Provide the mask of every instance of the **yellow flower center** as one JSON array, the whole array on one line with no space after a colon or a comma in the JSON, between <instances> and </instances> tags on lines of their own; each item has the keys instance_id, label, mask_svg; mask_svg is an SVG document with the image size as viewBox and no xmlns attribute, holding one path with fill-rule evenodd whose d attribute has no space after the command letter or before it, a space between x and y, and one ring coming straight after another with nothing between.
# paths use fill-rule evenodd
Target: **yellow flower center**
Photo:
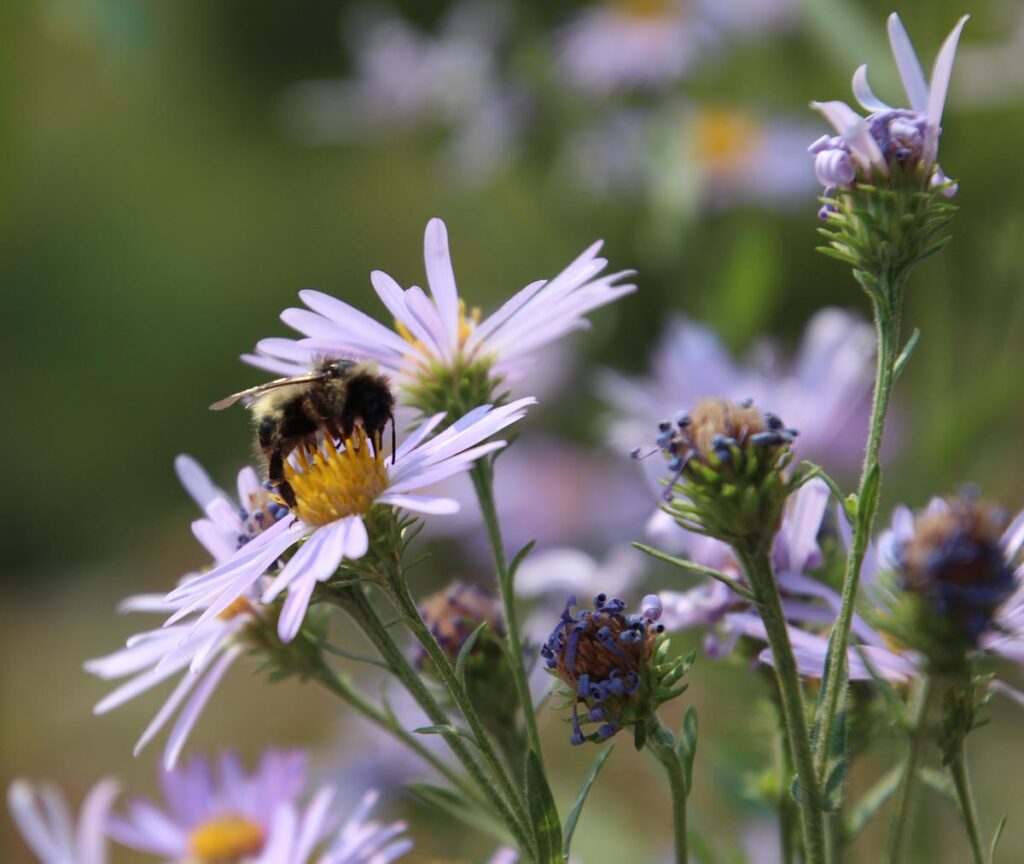
<instances>
[{"instance_id":1,"label":"yellow flower center","mask_svg":"<svg viewBox=\"0 0 1024 864\"><path fill-rule=\"evenodd\" d=\"M264 833L261 827L241 816L230 815L207 820L193 829L189 836L189 851L202 864L232 864L247 856L257 855L262 851L264 843Z\"/></svg>"},{"instance_id":2,"label":"yellow flower center","mask_svg":"<svg viewBox=\"0 0 1024 864\"><path fill-rule=\"evenodd\" d=\"M245 597L239 597L234 601L217 616L219 619L227 621L244 614L248 614L252 612L252 607Z\"/></svg>"},{"instance_id":3,"label":"yellow flower center","mask_svg":"<svg viewBox=\"0 0 1024 864\"><path fill-rule=\"evenodd\" d=\"M293 511L305 524L314 527L326 525L345 517L367 513L375 501L388 487L389 480L386 457L382 454L379 446L372 445L362 427L357 427L352 437L344 442L340 450L329 437L318 449L296 451L293 465L291 459L285 462L284 477L294 492L297 503Z\"/></svg>"},{"instance_id":4,"label":"yellow flower center","mask_svg":"<svg viewBox=\"0 0 1024 864\"><path fill-rule=\"evenodd\" d=\"M480 322L481 314L480 308L474 306L467 316L467 308L464 300L460 298L458 302L458 349L461 353L471 335ZM395 322L397 332L408 342L424 353L428 353L422 342L416 338L401 321Z\"/></svg>"},{"instance_id":5,"label":"yellow flower center","mask_svg":"<svg viewBox=\"0 0 1024 864\"><path fill-rule=\"evenodd\" d=\"M747 112L723 109L709 109L699 111L694 120L693 144L696 159L712 172L727 172L734 169L743 162L752 142L756 139L759 130L757 120Z\"/></svg>"},{"instance_id":6,"label":"yellow flower center","mask_svg":"<svg viewBox=\"0 0 1024 864\"><path fill-rule=\"evenodd\" d=\"M668 17L675 4L669 0L614 0L613 6L629 16L640 18L651 18Z\"/></svg>"}]
</instances>

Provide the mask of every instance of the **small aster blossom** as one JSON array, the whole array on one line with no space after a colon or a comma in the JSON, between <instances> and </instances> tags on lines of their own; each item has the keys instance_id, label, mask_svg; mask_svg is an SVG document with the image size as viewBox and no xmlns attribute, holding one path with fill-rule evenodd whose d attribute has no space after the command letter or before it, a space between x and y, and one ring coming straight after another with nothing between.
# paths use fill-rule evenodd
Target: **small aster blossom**
<instances>
[{"instance_id":1,"label":"small aster blossom","mask_svg":"<svg viewBox=\"0 0 1024 864\"><path fill-rule=\"evenodd\" d=\"M559 64L567 81L579 90L599 95L635 87L656 88L672 84L687 74L696 63L704 57L714 40L714 29L690 8L686 0L613 0L586 10L567 26L561 38Z\"/></svg>"},{"instance_id":2,"label":"small aster blossom","mask_svg":"<svg viewBox=\"0 0 1024 864\"><path fill-rule=\"evenodd\" d=\"M610 444L622 453L649 435L649 430L664 418L666 405L693 405L703 397L718 396L737 401L751 397L757 404L769 405L801 432L792 445L799 457L817 461L833 471L859 467L868 426L875 348L873 327L858 317L834 307L818 311L808 323L797 354L786 364L776 347L765 343L755 347L750 363L737 363L711 328L680 318L673 320L652 354L649 377L636 379L605 371L598 381L599 393L613 410L608 424ZM652 488L657 488L664 469L655 458L642 463Z\"/></svg>"},{"instance_id":3,"label":"small aster blossom","mask_svg":"<svg viewBox=\"0 0 1024 864\"><path fill-rule=\"evenodd\" d=\"M107 821L112 807L119 792L119 784L110 777L96 784L85 797L76 824L63 796L56 788L49 785L34 786L22 779L14 780L8 791L8 803L11 814L23 838L37 860L43 864L105 864L109 861L107 837Z\"/></svg>"},{"instance_id":4,"label":"small aster blossom","mask_svg":"<svg viewBox=\"0 0 1024 864\"><path fill-rule=\"evenodd\" d=\"M111 820L110 836L127 847L174 861L216 864L229 860L241 864L372 864L394 861L411 848L408 841L393 842L406 828L401 822L385 826L366 820L378 796L369 791L335 836L337 817L331 806L337 790L325 785L306 804L303 799L307 782L307 757L301 752L266 751L255 771L247 774L239 758L230 752L221 755L216 772L206 760L195 756L188 764L172 771L163 770L160 777L164 806L142 799L130 802L125 815ZM327 851L316 857L313 852L328 841Z\"/></svg>"},{"instance_id":5,"label":"small aster blossom","mask_svg":"<svg viewBox=\"0 0 1024 864\"><path fill-rule=\"evenodd\" d=\"M822 136L808 150L815 158L815 171L828 196L836 188L848 187L857 179L870 183L889 176L897 168L912 173L920 169L930 185L943 188L944 194L951 196L956 193L956 184L951 184L937 163L942 116L960 34L969 16L962 17L942 45L936 59L930 82L926 80L921 65L899 16L894 13L888 19L889 39L895 61L910 105L909 109L893 108L877 98L867 82L867 66L860 66L853 75L853 92L861 106L870 113L865 119L842 101L811 102L836 129L838 136Z\"/></svg>"},{"instance_id":6,"label":"small aster blossom","mask_svg":"<svg viewBox=\"0 0 1024 864\"><path fill-rule=\"evenodd\" d=\"M663 636L664 628L658 621L661 615L661 605L657 595L647 595L642 601L640 614L626 614L626 601L600 593L595 596L593 608L571 612L577 598L569 597L560 620L540 651L548 671L567 685L564 694L571 709L572 744L578 745L587 740L602 741L614 736L620 729L634 727L640 735L645 724L659 705L682 692L685 687L673 687L685 672L685 664L668 662L668 643ZM595 732L584 734L582 723L599 724Z\"/></svg>"},{"instance_id":7,"label":"small aster blossom","mask_svg":"<svg viewBox=\"0 0 1024 864\"><path fill-rule=\"evenodd\" d=\"M281 315L283 321L308 337L302 340L270 339L259 342L256 354L244 357L250 362L288 374L302 374L318 355L365 357L376 360L405 393L405 402L425 415L454 410L453 398L460 412L492 400L501 381L521 377L529 365L531 355L570 332L590 326L584 315L636 290L634 284L615 284L630 271L599 275L608 262L597 255L602 243L593 244L555 278L533 282L511 297L492 315L482 320L478 310L468 311L457 290L444 221L434 218L427 223L424 242L425 263L430 294L415 286L404 291L391 276L376 270L370 276L376 292L397 323L393 331L343 301L315 291L299 292L308 309L288 309Z\"/></svg>"},{"instance_id":8,"label":"small aster blossom","mask_svg":"<svg viewBox=\"0 0 1024 864\"><path fill-rule=\"evenodd\" d=\"M241 593L234 602L197 628L196 614L172 627L158 628L133 635L122 650L85 662L85 670L105 680L128 678L94 706L94 714L105 714L181 673L185 674L133 748L136 755L177 715L169 736L164 755L166 767L173 767L200 715L226 673L243 652L242 634L259 616L259 592L253 588ZM251 466L238 473L238 502L216 487L209 476L193 458L182 455L174 462L180 481L206 515L192 523L193 532L217 566L228 561L258 535L278 522L288 511L272 500ZM118 611L174 614L181 606L166 601L163 595L141 594L125 598ZM183 587L199 576L192 573L182 580Z\"/></svg>"},{"instance_id":9,"label":"small aster blossom","mask_svg":"<svg viewBox=\"0 0 1024 864\"><path fill-rule=\"evenodd\" d=\"M523 124L524 94L504 73L502 48L510 26L508 5L484 0L464 0L453 5L435 32L427 32L396 15L356 15L344 30L354 70L349 78L304 81L287 89L280 108L286 130L303 143L314 145L345 143L367 144L404 134L439 130L443 133L445 161L456 181L473 184L486 181L510 161Z\"/></svg>"},{"instance_id":10,"label":"small aster blossom","mask_svg":"<svg viewBox=\"0 0 1024 864\"><path fill-rule=\"evenodd\" d=\"M165 627L199 611L196 629L238 604L267 573L275 569L282 555L293 546L302 543L262 593L261 601L268 604L288 589L278 623L279 638L287 644L298 634L316 585L332 578L343 559L358 560L368 553L371 539L363 520L376 505L419 513L444 514L459 510L455 500L416 492L470 468L476 460L505 446L504 440L480 443L523 417L533 399L525 398L499 408L486 405L476 408L433 437L429 437L443 421L444 413L429 418L390 455L375 447L359 427L351 439L339 444L328 438L315 449L296 452L285 464L284 475L298 499L291 518L276 523L215 568L182 584L168 595L165 601L178 607Z\"/></svg>"},{"instance_id":11,"label":"small aster blossom","mask_svg":"<svg viewBox=\"0 0 1024 864\"><path fill-rule=\"evenodd\" d=\"M918 677L929 664L947 665L953 655L987 654L1024 665L1024 510L998 531L996 513L975 500L934 498L918 516L902 504L894 510L891 525L868 551L861 577L875 629L864 627L856 632L860 643L849 649L850 678L869 681L875 674L898 685ZM820 678L828 648L827 635L808 628L790 628L794 653L802 675ZM998 679L991 686L1024 705L1024 694ZM922 601L925 608L910 606L909 617L904 606L907 594ZM919 626L922 612L941 633ZM771 654L766 650L761 658L771 663ZM844 541L849 542L848 530L844 529Z\"/></svg>"},{"instance_id":12,"label":"small aster blossom","mask_svg":"<svg viewBox=\"0 0 1024 864\"><path fill-rule=\"evenodd\" d=\"M771 564L782 599L783 610L788 620L796 624L824 627L833 621L841 605L841 598L837 592L814 577L813 572L824 562L818 536L830 518L830 490L822 480L814 478L788 497L780 526L772 543ZM749 633L752 621L760 624L753 606L721 582L710 580L686 591L662 591L658 593L664 609L661 621L669 632L698 628L709 629L704 646L709 656L720 657L730 653L738 640ZM716 569L746 586L741 567L729 545L713 538L685 531L672 523L675 536L670 539L676 548L681 537L685 556L695 563ZM872 632L864 620L857 616L853 625L854 633L870 639Z\"/></svg>"}]
</instances>

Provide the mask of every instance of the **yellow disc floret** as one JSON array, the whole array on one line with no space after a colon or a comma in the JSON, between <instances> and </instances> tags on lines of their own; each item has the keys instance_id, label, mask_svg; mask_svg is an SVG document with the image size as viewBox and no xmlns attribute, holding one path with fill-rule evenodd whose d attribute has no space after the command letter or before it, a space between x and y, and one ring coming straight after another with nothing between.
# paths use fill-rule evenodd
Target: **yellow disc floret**
<instances>
[{"instance_id":1,"label":"yellow disc floret","mask_svg":"<svg viewBox=\"0 0 1024 864\"><path fill-rule=\"evenodd\" d=\"M258 825L242 816L229 815L210 819L200 824L189 834L189 851L200 864L231 864L248 856L258 855L262 851L265 839L263 829Z\"/></svg>"},{"instance_id":2,"label":"yellow disc floret","mask_svg":"<svg viewBox=\"0 0 1024 864\"><path fill-rule=\"evenodd\" d=\"M375 501L388 487L387 461L379 447L370 442L362 428L357 428L352 436L339 448L328 438L315 450L298 450L284 468L284 478L291 486L297 501L293 511L306 525L319 527L349 516L367 513Z\"/></svg>"}]
</instances>

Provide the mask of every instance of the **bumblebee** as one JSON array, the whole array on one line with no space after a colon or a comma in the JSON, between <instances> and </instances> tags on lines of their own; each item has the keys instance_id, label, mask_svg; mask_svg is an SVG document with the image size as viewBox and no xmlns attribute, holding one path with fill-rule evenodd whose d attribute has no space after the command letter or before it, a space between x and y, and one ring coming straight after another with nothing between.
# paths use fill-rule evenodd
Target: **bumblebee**
<instances>
[{"instance_id":1,"label":"bumblebee","mask_svg":"<svg viewBox=\"0 0 1024 864\"><path fill-rule=\"evenodd\" d=\"M339 442L351 437L357 425L361 425L367 435L378 447L385 427L390 423L392 428L392 459L395 451L394 400L389 379L378 372L375 363L338 358L325 358L317 363L310 374L279 379L236 393L212 404L210 410L222 410L241 400L253 415L256 437L255 446L263 461L267 479L290 509L297 505L294 491L284 477L284 464L290 453L298 447L316 447L318 434L329 435Z\"/></svg>"}]
</instances>

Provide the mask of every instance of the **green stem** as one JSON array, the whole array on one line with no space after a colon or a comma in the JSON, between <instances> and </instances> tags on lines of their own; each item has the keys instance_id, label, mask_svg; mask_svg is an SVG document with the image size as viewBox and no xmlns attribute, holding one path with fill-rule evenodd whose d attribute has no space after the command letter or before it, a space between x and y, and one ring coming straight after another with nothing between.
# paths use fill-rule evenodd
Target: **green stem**
<instances>
[{"instance_id":1,"label":"green stem","mask_svg":"<svg viewBox=\"0 0 1024 864\"><path fill-rule=\"evenodd\" d=\"M449 725L449 718L395 642L360 586L332 590L326 598L346 610L374 646L391 669L434 725ZM517 807L516 813L498 792L471 751L466 741L458 736L445 736L446 742L490 804L494 812L508 829L522 850L532 850L532 835L528 822Z\"/></svg>"},{"instance_id":2,"label":"green stem","mask_svg":"<svg viewBox=\"0 0 1024 864\"><path fill-rule=\"evenodd\" d=\"M928 738L928 730L927 719L933 695L933 685L930 677L924 676L919 682L912 697L911 714L910 745L901 776L895 815L890 834L885 861L889 864L900 864L904 859L904 849L912 822L913 798L918 784L917 776Z\"/></svg>"},{"instance_id":3,"label":"green stem","mask_svg":"<svg viewBox=\"0 0 1024 864\"><path fill-rule=\"evenodd\" d=\"M314 672L314 677L328 690L340 698L353 709L390 734L414 752L459 790L470 800L486 810L487 806L474 788L470 785L448 765L427 748L418 737L396 724L390 716L369 701L353 687L352 683L325 662L321 662Z\"/></svg>"},{"instance_id":4,"label":"green stem","mask_svg":"<svg viewBox=\"0 0 1024 864\"><path fill-rule=\"evenodd\" d=\"M780 837L780 864L794 864L796 857L796 849L794 843L794 832L796 828L796 817L795 804L789 792L789 785L794 772L784 714L780 706L776 702L779 724L779 733L777 755L780 782L778 802L778 817Z\"/></svg>"},{"instance_id":5,"label":"green stem","mask_svg":"<svg viewBox=\"0 0 1024 864\"><path fill-rule=\"evenodd\" d=\"M683 765L676 750L673 735L655 715L647 721L646 747L664 767L671 792L675 846L675 864L688 864L687 814L687 802L688 792Z\"/></svg>"},{"instance_id":6,"label":"green stem","mask_svg":"<svg viewBox=\"0 0 1024 864\"><path fill-rule=\"evenodd\" d=\"M799 781L801 822L807 864L822 864L826 861L824 817L820 805L818 788L798 670L794 657L779 593L771 567L767 549L763 544L756 548L735 547L735 549L758 599L758 606L774 658L774 667L793 762Z\"/></svg>"},{"instance_id":7,"label":"green stem","mask_svg":"<svg viewBox=\"0 0 1024 864\"><path fill-rule=\"evenodd\" d=\"M495 501L493 485L494 478L492 459L484 458L475 463L470 473L472 478L489 539L505 617L507 636L507 648L518 700L522 708L528 742L543 767L543 757L538 728L526 671L524 654L519 632L513 582L514 576L508 566Z\"/></svg>"},{"instance_id":8,"label":"green stem","mask_svg":"<svg viewBox=\"0 0 1024 864\"><path fill-rule=\"evenodd\" d=\"M830 663L822 687L821 725L814 746L814 763L819 772L823 772L827 756L828 744L846 692L849 638L862 566L873 526L881 478L879 458L885 423L895 377L894 370L899 351L903 284L903 277L887 275L880 279L881 298L874 301L874 313L878 348L874 392L869 435L857 494L858 512L853 526L851 543L842 584L841 605L829 642ZM876 471L879 485L869 501L865 500L865 489Z\"/></svg>"},{"instance_id":9,"label":"green stem","mask_svg":"<svg viewBox=\"0 0 1024 864\"><path fill-rule=\"evenodd\" d=\"M986 864L978 822L978 817L966 763L966 737L960 742L958 751L949 766L955 789L961 815L967 834L975 864Z\"/></svg>"},{"instance_id":10,"label":"green stem","mask_svg":"<svg viewBox=\"0 0 1024 864\"><path fill-rule=\"evenodd\" d=\"M424 649L436 669L458 709L468 724L475 743L482 755L491 773L523 825L530 825L523 799L511 780L491 740L449 658L421 616L400 569L396 568L390 575L387 587L387 593L405 623Z\"/></svg>"}]
</instances>

